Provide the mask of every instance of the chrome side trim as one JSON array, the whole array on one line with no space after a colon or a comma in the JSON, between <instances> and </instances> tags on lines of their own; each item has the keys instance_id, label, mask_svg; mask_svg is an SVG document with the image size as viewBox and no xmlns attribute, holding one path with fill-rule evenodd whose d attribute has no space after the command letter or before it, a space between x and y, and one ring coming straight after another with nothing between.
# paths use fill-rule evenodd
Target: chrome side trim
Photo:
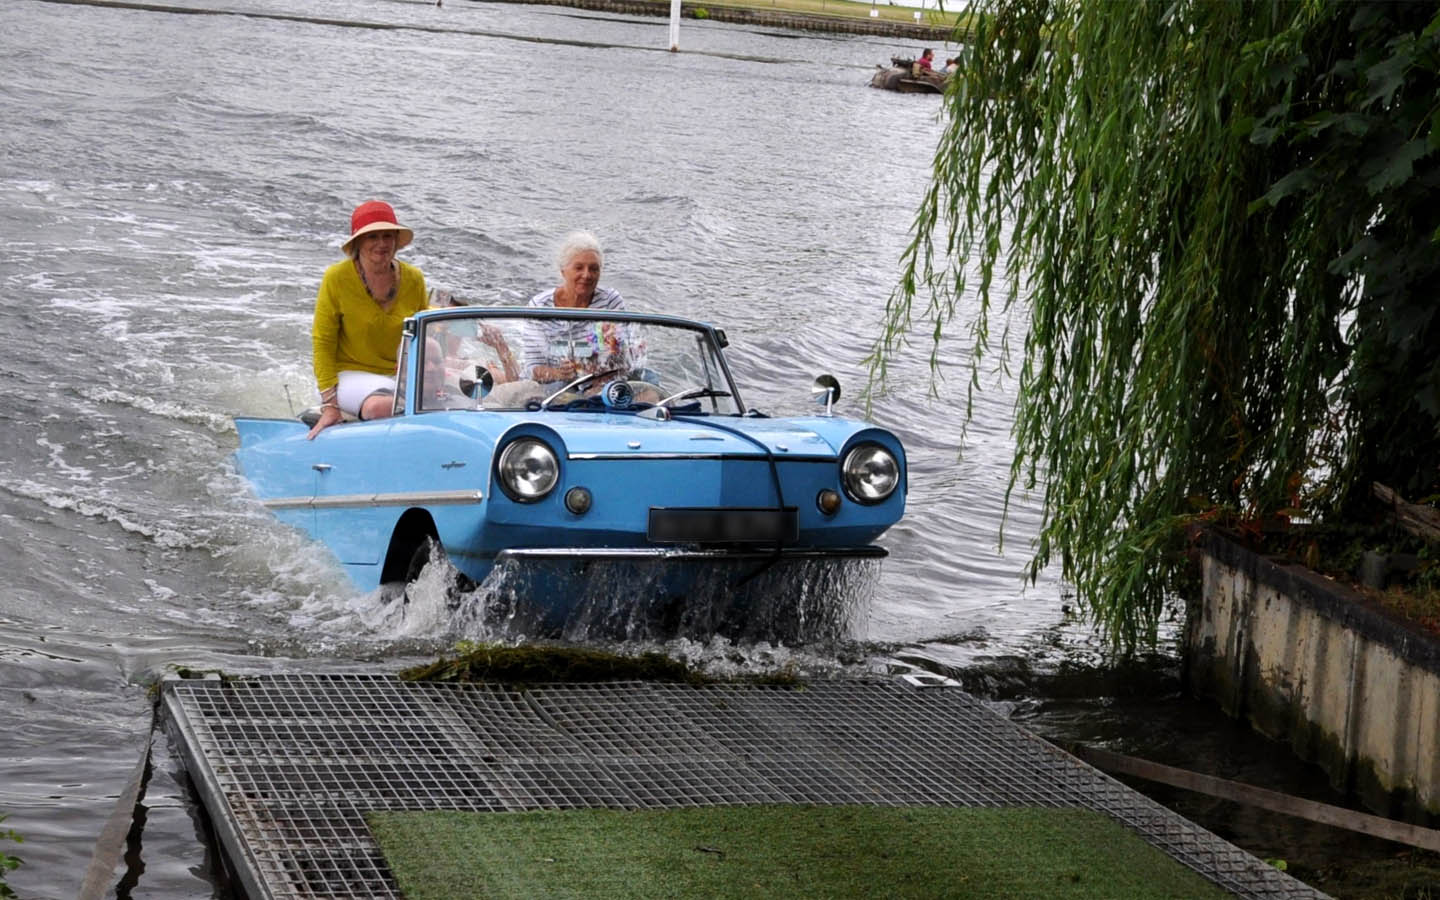
<instances>
[{"instance_id":1,"label":"chrome side trim","mask_svg":"<svg viewBox=\"0 0 1440 900\"><path fill-rule=\"evenodd\" d=\"M719 460L729 458L760 458L758 457L740 457L719 453L661 452L633 453L619 453L608 452L604 453L567 453L567 460L652 460L663 459L708 460Z\"/></svg>"},{"instance_id":2,"label":"chrome side trim","mask_svg":"<svg viewBox=\"0 0 1440 900\"><path fill-rule=\"evenodd\" d=\"M538 548L501 550L495 556L497 563L509 560L520 561L592 560L599 559L677 561L690 561L744 559L767 559L777 555L775 549L760 549L747 547L743 549L606 548ZM835 548L784 548L779 551L778 556L784 559L814 559L881 558L888 556L888 550L877 546Z\"/></svg>"},{"instance_id":3,"label":"chrome side trim","mask_svg":"<svg viewBox=\"0 0 1440 900\"><path fill-rule=\"evenodd\" d=\"M278 498L262 500L262 505L269 509L280 509L307 508L311 505L313 498L309 497L292 497L288 498Z\"/></svg>"},{"instance_id":4,"label":"chrome side trim","mask_svg":"<svg viewBox=\"0 0 1440 900\"><path fill-rule=\"evenodd\" d=\"M374 494L355 494L320 497L295 497L266 499L261 502L267 509L313 508L318 509L383 507L392 506L418 506L461 505L483 501L483 492L478 489L461 490L433 492L409 492Z\"/></svg>"}]
</instances>

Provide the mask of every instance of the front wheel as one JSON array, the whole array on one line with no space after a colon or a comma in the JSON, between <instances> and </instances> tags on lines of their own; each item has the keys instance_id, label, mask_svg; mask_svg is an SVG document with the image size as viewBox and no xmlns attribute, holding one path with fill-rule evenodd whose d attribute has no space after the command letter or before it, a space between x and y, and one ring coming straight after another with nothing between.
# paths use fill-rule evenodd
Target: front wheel
<instances>
[{"instance_id":1,"label":"front wheel","mask_svg":"<svg viewBox=\"0 0 1440 900\"><path fill-rule=\"evenodd\" d=\"M459 605L462 595L473 591L478 584L451 564L443 546L437 538L428 534L414 549L407 566L404 583L404 598L407 604L410 600L410 589L429 564L445 567L446 596L447 605L454 607Z\"/></svg>"},{"instance_id":2,"label":"front wheel","mask_svg":"<svg viewBox=\"0 0 1440 900\"><path fill-rule=\"evenodd\" d=\"M437 562L448 564L448 559L443 548L438 539L431 535L426 535L414 549L407 565L404 580L407 586L418 578L426 566L433 560Z\"/></svg>"}]
</instances>

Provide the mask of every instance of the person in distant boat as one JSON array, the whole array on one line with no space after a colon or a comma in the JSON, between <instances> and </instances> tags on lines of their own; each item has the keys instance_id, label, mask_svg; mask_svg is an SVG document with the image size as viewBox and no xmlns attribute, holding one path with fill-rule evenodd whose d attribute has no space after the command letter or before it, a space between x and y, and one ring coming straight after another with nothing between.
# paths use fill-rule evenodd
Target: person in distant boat
<instances>
[{"instance_id":1,"label":"person in distant boat","mask_svg":"<svg viewBox=\"0 0 1440 900\"><path fill-rule=\"evenodd\" d=\"M947 59L943 72L946 76L953 75L958 69L959 60L957 56L953 58Z\"/></svg>"},{"instance_id":2,"label":"person in distant boat","mask_svg":"<svg viewBox=\"0 0 1440 900\"><path fill-rule=\"evenodd\" d=\"M915 64L917 69L916 74L929 73L934 71L933 64L934 52L932 48L925 48L920 57Z\"/></svg>"},{"instance_id":3,"label":"person in distant boat","mask_svg":"<svg viewBox=\"0 0 1440 900\"><path fill-rule=\"evenodd\" d=\"M427 289L420 269L396 259L395 253L413 241L413 230L399 224L390 204L373 199L357 206L351 216L351 235L340 245L347 258L326 268L317 294L312 325L313 367L322 402L320 416L307 436L311 440L324 429L341 421L346 412L363 420L386 417L392 413L398 351L404 319L427 306Z\"/></svg>"},{"instance_id":4,"label":"person in distant boat","mask_svg":"<svg viewBox=\"0 0 1440 900\"><path fill-rule=\"evenodd\" d=\"M582 374L620 366L627 371L644 367L644 348L628 328L612 323L596 323L558 321L540 324L528 332L524 344L523 367L534 381L544 384L565 384ZM532 297L528 305L536 307L621 310L626 306L619 291L599 285L603 264L603 252L599 240L590 232L578 231L565 235L556 256L562 284Z\"/></svg>"}]
</instances>

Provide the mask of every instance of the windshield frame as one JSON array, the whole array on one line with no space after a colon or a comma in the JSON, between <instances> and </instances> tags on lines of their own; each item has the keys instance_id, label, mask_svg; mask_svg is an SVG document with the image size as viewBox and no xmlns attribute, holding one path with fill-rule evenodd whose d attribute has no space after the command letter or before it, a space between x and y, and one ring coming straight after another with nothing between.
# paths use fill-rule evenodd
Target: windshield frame
<instances>
[{"instance_id":1,"label":"windshield frame","mask_svg":"<svg viewBox=\"0 0 1440 900\"><path fill-rule=\"evenodd\" d=\"M437 407L424 408L419 396L428 348L424 346L430 326L453 320L502 320L506 319L608 321L690 331L706 346L702 360L714 359L718 363L717 384L722 381L729 390L736 412L719 414L729 416L744 416L749 413L724 353L728 340L723 330L709 323L668 315L619 310L541 307L496 307L472 305L428 309L417 312L404 321L398 387L403 389L403 410L411 415L446 411Z\"/></svg>"}]
</instances>

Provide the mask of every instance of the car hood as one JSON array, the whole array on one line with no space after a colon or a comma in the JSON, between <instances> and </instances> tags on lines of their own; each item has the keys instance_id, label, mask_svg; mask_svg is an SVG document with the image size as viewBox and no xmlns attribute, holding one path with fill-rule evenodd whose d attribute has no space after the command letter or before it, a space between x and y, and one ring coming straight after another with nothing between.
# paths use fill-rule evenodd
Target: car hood
<instances>
[{"instance_id":1,"label":"car hood","mask_svg":"<svg viewBox=\"0 0 1440 900\"><path fill-rule=\"evenodd\" d=\"M783 458L834 458L853 435L873 428L867 423L835 417L819 417L778 419L727 417L679 416L663 421L632 415L558 412L542 415L517 415L511 425L536 424L551 428L563 439L568 455L692 455L761 456L767 452Z\"/></svg>"}]
</instances>

